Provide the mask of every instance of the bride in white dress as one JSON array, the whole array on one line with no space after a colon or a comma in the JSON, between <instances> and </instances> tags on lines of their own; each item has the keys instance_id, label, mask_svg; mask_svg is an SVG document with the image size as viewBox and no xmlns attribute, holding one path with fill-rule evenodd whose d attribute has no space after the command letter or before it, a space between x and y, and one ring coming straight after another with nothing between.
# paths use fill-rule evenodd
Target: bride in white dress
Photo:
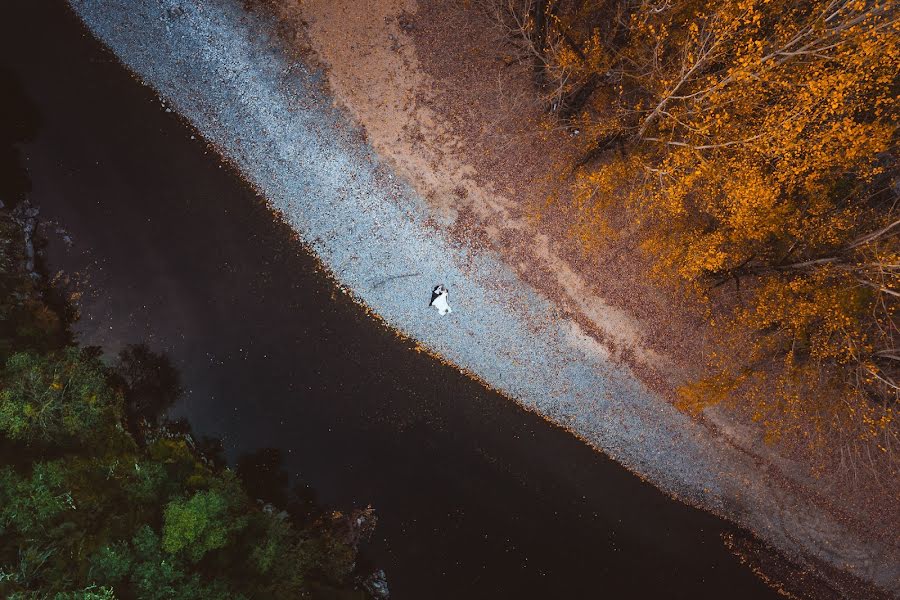
<instances>
[{"instance_id":1,"label":"bride in white dress","mask_svg":"<svg viewBox=\"0 0 900 600\"><path fill-rule=\"evenodd\" d=\"M431 300L429 306L433 306L436 307L440 315L445 315L452 312L452 310L448 303L449 293L447 289L441 283L433 289Z\"/></svg>"}]
</instances>

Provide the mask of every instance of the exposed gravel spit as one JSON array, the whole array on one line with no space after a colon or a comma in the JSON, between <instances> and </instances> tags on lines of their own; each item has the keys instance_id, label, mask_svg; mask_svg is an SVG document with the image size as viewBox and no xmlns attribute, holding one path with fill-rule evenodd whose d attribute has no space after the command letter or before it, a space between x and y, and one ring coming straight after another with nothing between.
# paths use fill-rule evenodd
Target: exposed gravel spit
<instances>
[{"instance_id":1,"label":"exposed gravel spit","mask_svg":"<svg viewBox=\"0 0 900 600\"><path fill-rule=\"evenodd\" d=\"M192 124L265 196L347 289L391 325L449 361L473 373L522 404L569 429L632 470L673 495L734 520L789 554L815 557L900 595L899 549L860 539L826 513L767 477L748 456L717 442L712 434L648 391L622 366L608 361L558 316L558 311L491 255L452 245L434 225L427 204L393 175L364 144L358 132L319 89L322 75L286 57L271 25L244 11L239 0L68 0L90 29L135 73ZM443 317L427 306L432 288L440 282L450 289L453 313Z\"/></svg>"}]
</instances>

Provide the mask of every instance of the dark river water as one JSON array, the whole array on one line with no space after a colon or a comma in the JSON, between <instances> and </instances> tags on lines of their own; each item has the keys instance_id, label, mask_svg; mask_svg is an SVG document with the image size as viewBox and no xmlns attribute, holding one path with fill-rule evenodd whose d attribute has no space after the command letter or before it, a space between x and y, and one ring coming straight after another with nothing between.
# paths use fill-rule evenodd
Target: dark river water
<instances>
[{"instance_id":1,"label":"dark river water","mask_svg":"<svg viewBox=\"0 0 900 600\"><path fill-rule=\"evenodd\" d=\"M730 525L672 500L565 433L398 339L337 290L285 226L276 222L264 204L201 140L93 40L60 0L6 0L0 21L1 85L5 102L1 119L23 119L21 97L35 105L37 135L20 149L32 181L32 200L74 240L70 249L53 233L49 250L50 267L79 275L85 292L79 338L114 352L127 343L143 342L167 354L181 371L186 392L173 412L189 419L198 433L222 437L229 459L265 446L282 449L290 474L312 486L323 504L343 508L372 504L380 517L379 529L364 551L372 562L386 570L394 599L557 598L773 598L778 597L724 548L721 537Z\"/></svg>"}]
</instances>

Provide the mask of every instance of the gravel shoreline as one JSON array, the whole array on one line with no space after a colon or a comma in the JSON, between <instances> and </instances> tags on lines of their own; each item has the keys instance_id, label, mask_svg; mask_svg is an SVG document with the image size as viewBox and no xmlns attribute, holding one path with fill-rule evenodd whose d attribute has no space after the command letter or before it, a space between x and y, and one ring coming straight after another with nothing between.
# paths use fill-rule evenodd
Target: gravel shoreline
<instances>
[{"instance_id":1,"label":"gravel shoreline","mask_svg":"<svg viewBox=\"0 0 900 600\"><path fill-rule=\"evenodd\" d=\"M329 268L337 281L390 325L444 359L468 371L530 409L559 424L672 495L737 522L796 559L808 555L900 595L900 561L897 548L858 538L844 525L764 472L751 457L723 444L705 429L650 392L624 367L614 363L571 322L561 319L557 308L524 283L492 255L456 245L437 227L427 204L386 168L365 144L360 133L321 91L322 74L285 55L272 25L244 11L239 0L70 0L70 5L99 39L214 145L272 205ZM427 306L431 290L439 282L449 287L453 313L443 318Z\"/></svg>"}]
</instances>

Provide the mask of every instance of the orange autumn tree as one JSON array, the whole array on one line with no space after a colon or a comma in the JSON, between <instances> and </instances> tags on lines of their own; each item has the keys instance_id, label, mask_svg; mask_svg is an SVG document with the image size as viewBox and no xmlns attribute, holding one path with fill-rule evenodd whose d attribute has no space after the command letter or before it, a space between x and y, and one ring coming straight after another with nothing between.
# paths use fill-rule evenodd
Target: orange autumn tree
<instances>
[{"instance_id":1,"label":"orange autumn tree","mask_svg":"<svg viewBox=\"0 0 900 600\"><path fill-rule=\"evenodd\" d=\"M577 171L575 208L581 220L577 232L589 250L601 244L611 229L604 226L609 206L623 207L642 228L645 250L653 257L659 276L689 283L702 297L726 283L743 284L745 304L735 310L734 322L755 332L755 342L736 367L734 360L718 361L716 375L683 389L683 402L697 409L726 397L745 399L773 434L828 435L839 429L876 442L887 453L893 438L892 420L900 392L900 351L895 314L900 296L900 226L896 140L900 28L893 0L657 0L509 1L505 5L507 22L535 62L539 84L548 92L548 106L582 132L587 149Z\"/></svg>"}]
</instances>

